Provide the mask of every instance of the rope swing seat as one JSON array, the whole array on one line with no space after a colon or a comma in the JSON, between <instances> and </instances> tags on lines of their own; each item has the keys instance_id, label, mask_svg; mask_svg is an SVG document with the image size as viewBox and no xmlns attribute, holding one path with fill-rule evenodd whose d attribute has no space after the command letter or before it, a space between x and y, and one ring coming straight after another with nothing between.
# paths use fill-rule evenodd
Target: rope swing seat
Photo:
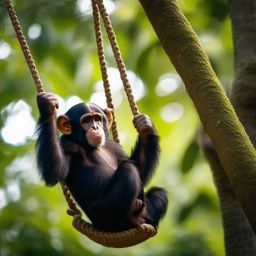
<instances>
[{"instance_id":1,"label":"rope swing seat","mask_svg":"<svg viewBox=\"0 0 256 256\"><path fill-rule=\"evenodd\" d=\"M72 224L75 229L97 243L107 247L120 248L132 246L144 241L157 234L157 232L153 226L149 224L143 224L138 227L133 228L119 232L107 232L99 230L93 227L94 226L82 218L82 213L75 203L69 190L65 183L61 182L60 184L69 208L67 212L73 219ZM127 75L125 65L122 59L121 55L111 23L105 7L102 0L92 0L93 17L98 55L106 99L108 107L114 109L108 77L107 71L107 67L104 52L103 38L102 35L100 18L102 20L110 42L120 75L129 103L133 116L139 114L138 108L134 100L131 87ZM19 42L32 76L38 93L44 92L44 89L31 53L17 16L12 3L12 0L5 0L5 4ZM115 117L113 117L112 134L115 141L119 144L119 141Z\"/></svg>"}]
</instances>

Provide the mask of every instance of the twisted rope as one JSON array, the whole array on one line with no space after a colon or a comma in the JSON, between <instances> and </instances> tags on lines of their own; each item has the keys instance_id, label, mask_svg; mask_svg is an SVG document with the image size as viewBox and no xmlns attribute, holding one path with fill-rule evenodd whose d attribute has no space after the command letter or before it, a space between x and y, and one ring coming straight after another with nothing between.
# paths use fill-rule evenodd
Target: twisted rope
<instances>
[{"instance_id":1,"label":"twisted rope","mask_svg":"<svg viewBox=\"0 0 256 256\"><path fill-rule=\"evenodd\" d=\"M14 7L11 0L5 0L5 5L14 28L23 53L27 63L33 79L35 83L38 93L43 92L44 92L44 89L41 80L31 53L28 45L18 18L14 9ZM81 216L81 212L77 207L71 196L71 195L66 186L63 182L60 182L61 186L67 202L70 208L67 212L71 215L80 214Z\"/></svg>"},{"instance_id":2,"label":"twisted rope","mask_svg":"<svg viewBox=\"0 0 256 256\"><path fill-rule=\"evenodd\" d=\"M123 83L123 86L127 96L130 106L132 113L134 116L138 114L139 114L138 108L135 102L130 83L128 79L128 78L125 65L123 60L121 54L116 38L110 19L102 0L92 0L93 4L98 6L99 11L101 16L111 45L117 65L117 66L119 70L121 79Z\"/></svg>"},{"instance_id":3,"label":"twisted rope","mask_svg":"<svg viewBox=\"0 0 256 256\"><path fill-rule=\"evenodd\" d=\"M15 11L11 0L5 0L6 9L7 9L9 16L14 28L23 53L31 73L33 79L35 83L38 93L42 92L44 91L42 83L34 61L32 56L28 45L17 16Z\"/></svg>"},{"instance_id":4,"label":"twisted rope","mask_svg":"<svg viewBox=\"0 0 256 256\"><path fill-rule=\"evenodd\" d=\"M98 8L96 3L92 0L93 16L95 32L97 48L98 53L98 57L100 65L103 83L107 104L108 107L113 109L114 111L114 107L111 93L109 80L108 78L107 67L104 50L102 32L101 33L100 17ZM120 142L119 140L116 121L115 119L115 115L113 114L112 135L114 140L118 143Z\"/></svg>"},{"instance_id":5,"label":"twisted rope","mask_svg":"<svg viewBox=\"0 0 256 256\"><path fill-rule=\"evenodd\" d=\"M72 196L68 188L65 184L64 182L60 182L61 187L64 195L68 204L69 208L67 211L67 213L71 216L75 216L77 215L82 216L82 214L80 210L78 208L72 197Z\"/></svg>"}]
</instances>

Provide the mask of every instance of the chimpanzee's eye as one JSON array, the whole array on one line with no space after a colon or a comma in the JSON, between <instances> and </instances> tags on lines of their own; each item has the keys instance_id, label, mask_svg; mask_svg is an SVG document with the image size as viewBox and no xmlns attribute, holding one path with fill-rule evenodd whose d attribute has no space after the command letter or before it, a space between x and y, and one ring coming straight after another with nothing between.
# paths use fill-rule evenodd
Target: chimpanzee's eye
<instances>
[{"instance_id":1,"label":"chimpanzee's eye","mask_svg":"<svg viewBox=\"0 0 256 256\"><path fill-rule=\"evenodd\" d=\"M85 117L82 119L82 123L89 123L90 121L90 117Z\"/></svg>"},{"instance_id":2,"label":"chimpanzee's eye","mask_svg":"<svg viewBox=\"0 0 256 256\"><path fill-rule=\"evenodd\" d=\"M102 121L102 117L100 115L96 115L94 118L95 121L98 122Z\"/></svg>"}]
</instances>

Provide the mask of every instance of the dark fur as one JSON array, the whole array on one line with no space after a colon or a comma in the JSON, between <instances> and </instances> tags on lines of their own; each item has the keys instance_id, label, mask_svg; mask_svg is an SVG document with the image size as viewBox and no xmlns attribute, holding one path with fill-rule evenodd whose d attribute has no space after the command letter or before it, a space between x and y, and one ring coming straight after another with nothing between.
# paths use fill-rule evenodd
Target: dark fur
<instances>
[{"instance_id":1,"label":"dark fur","mask_svg":"<svg viewBox=\"0 0 256 256\"><path fill-rule=\"evenodd\" d=\"M66 113L72 121L72 135L63 135L59 138L56 125L56 116L41 115L38 122L38 131L39 135L36 147L37 151L37 160L40 173L46 184L51 186L60 181L64 181L69 188L73 196L77 202L90 219L95 227L102 230L111 231L120 231L134 227L129 218L133 214L140 214L140 211L136 213L132 212L133 204L138 197L143 200L145 204L146 210L145 221L157 227L166 210L168 202L165 189L156 187L151 189L145 195L142 188L147 184L153 173L158 162L159 154L159 139L158 135L150 135L145 138L139 137L134 149L130 157L125 154L120 145L108 139L104 145L98 148L92 148L87 141L83 141L85 131L81 127L78 121L83 113L90 111L85 104L78 104ZM107 135L106 125L107 121L106 116L104 116L104 130ZM104 114L103 110L99 108L99 111Z\"/></svg>"}]
</instances>

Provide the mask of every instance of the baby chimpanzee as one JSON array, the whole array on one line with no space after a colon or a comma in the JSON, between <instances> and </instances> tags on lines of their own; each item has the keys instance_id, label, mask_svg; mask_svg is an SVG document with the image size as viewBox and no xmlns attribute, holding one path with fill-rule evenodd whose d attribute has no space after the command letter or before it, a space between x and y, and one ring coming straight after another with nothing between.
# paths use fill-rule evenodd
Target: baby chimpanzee
<instances>
[{"instance_id":1,"label":"baby chimpanzee","mask_svg":"<svg viewBox=\"0 0 256 256\"><path fill-rule=\"evenodd\" d=\"M42 177L47 185L54 185L60 181L64 181L68 187L74 198L92 222L95 227L101 230L114 232L128 229L144 223L152 224L156 229L160 220L165 214L168 202L166 192L163 188L153 187L145 194L143 189L151 177L158 162L159 154L159 138L156 130L150 118L142 114L136 115L133 121L139 135L138 140L129 158L117 142L107 139L112 120L113 110L108 108L104 110L92 103L85 104L81 103L72 107L63 115L56 117L56 111L58 104L56 97L52 94L44 92L38 95L38 106L40 113L38 124L39 137L36 145L38 166ZM63 135L59 138L58 129Z\"/></svg>"}]
</instances>

